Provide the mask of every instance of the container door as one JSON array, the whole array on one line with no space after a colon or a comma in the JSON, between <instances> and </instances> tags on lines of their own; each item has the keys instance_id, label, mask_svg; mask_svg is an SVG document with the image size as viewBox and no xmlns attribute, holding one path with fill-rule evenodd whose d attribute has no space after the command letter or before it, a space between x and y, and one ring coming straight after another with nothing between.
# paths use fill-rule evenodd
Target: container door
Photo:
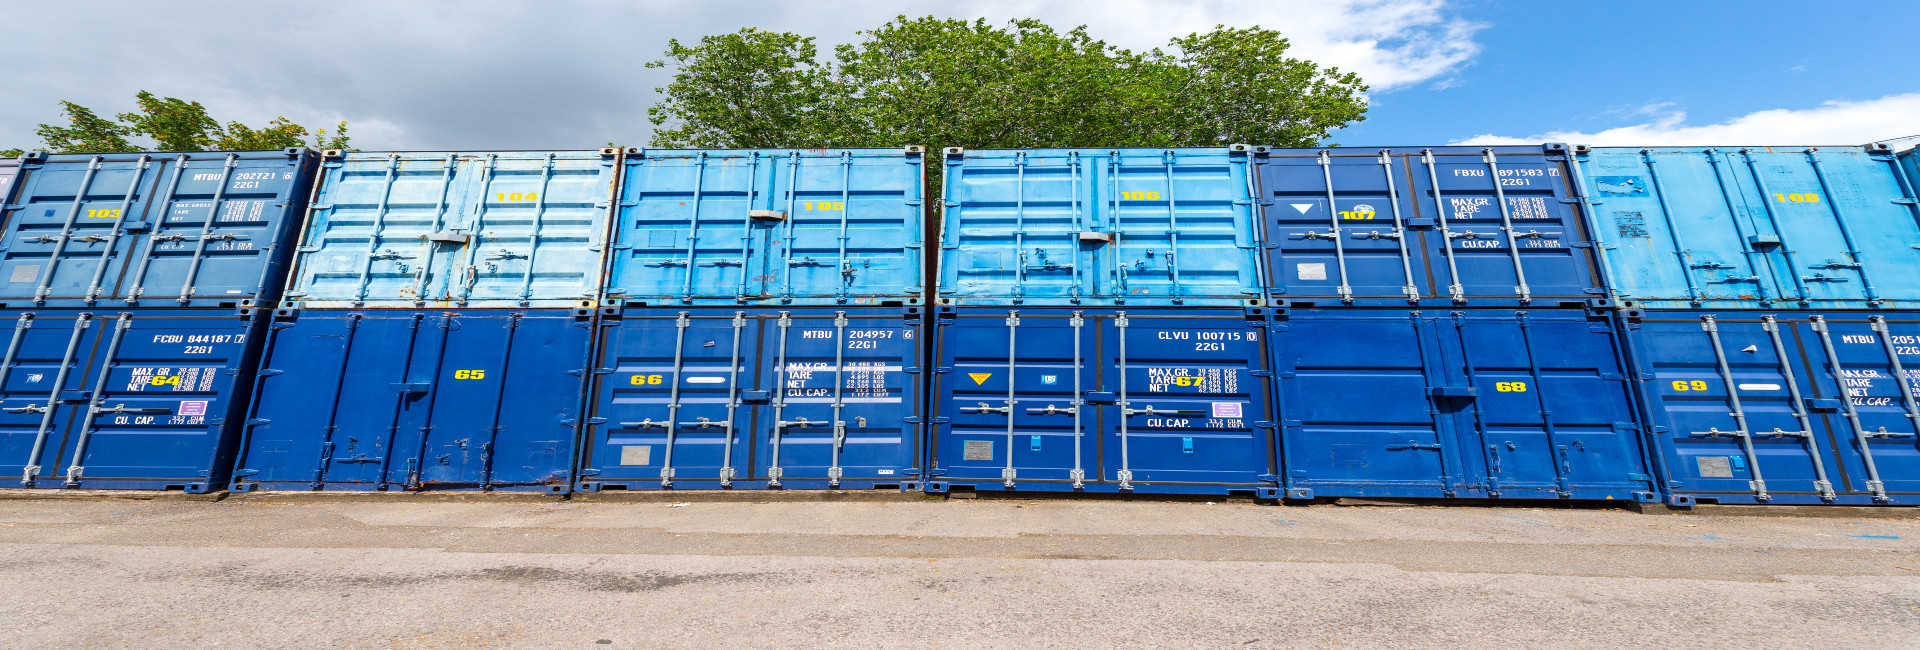
<instances>
[{"instance_id":1,"label":"container door","mask_svg":"<svg viewBox=\"0 0 1920 650\"><path fill-rule=\"evenodd\" d=\"M1104 391L1096 332L1102 321L1063 310L981 311L942 314L942 365L950 369L937 376L944 405L938 411L949 419L936 452L938 466L952 479L999 480L1004 487L1017 488L1020 484L1051 483L1080 487L1112 478L1100 461L1106 441L1100 434L1100 409L1110 408L1114 398Z\"/></svg>"},{"instance_id":2,"label":"container door","mask_svg":"<svg viewBox=\"0 0 1920 650\"><path fill-rule=\"evenodd\" d=\"M608 371L600 375L594 416L601 421L593 430L598 432L586 466L597 469L596 480L660 481L661 487L727 487L751 474L751 407L743 404L754 388L762 321L734 311L681 312L629 309L621 320L607 329L598 366Z\"/></svg>"},{"instance_id":3,"label":"container door","mask_svg":"<svg viewBox=\"0 0 1920 650\"><path fill-rule=\"evenodd\" d=\"M86 377L100 323L91 313L40 316L29 312L15 314L7 331L8 357L0 367L0 452L0 473L31 488L34 480L55 479L65 473L60 461L67 442L66 434L75 416L86 411Z\"/></svg>"},{"instance_id":4,"label":"container door","mask_svg":"<svg viewBox=\"0 0 1920 650\"><path fill-rule=\"evenodd\" d=\"M691 302L697 297L739 299L765 293L765 282L770 271L767 247L779 219L772 219L774 198L770 183L776 159L756 153L738 156L714 156L703 153L690 156L632 156L626 160L613 261L606 295L634 306Z\"/></svg>"},{"instance_id":5,"label":"container door","mask_svg":"<svg viewBox=\"0 0 1920 650\"><path fill-rule=\"evenodd\" d=\"M1241 300L1259 297L1255 237L1250 206L1244 203L1249 190L1245 154L1212 149L1193 151L1114 151L1095 163L1101 168L1095 199L1106 214L1100 229L1118 234L1116 241L1104 245L1100 266L1109 276L1108 295L1135 304L1242 304Z\"/></svg>"},{"instance_id":6,"label":"container door","mask_svg":"<svg viewBox=\"0 0 1920 650\"><path fill-rule=\"evenodd\" d=\"M128 218L122 227L130 233L145 234L137 243L130 241L127 269L118 294L126 296L129 303L151 306L232 306L259 298L264 292L277 291L279 280L268 276L288 229L295 227L289 205L306 200L301 165L309 159L285 156L265 157L230 153L165 163L168 175L160 189L163 201L150 213Z\"/></svg>"},{"instance_id":7,"label":"container door","mask_svg":"<svg viewBox=\"0 0 1920 650\"><path fill-rule=\"evenodd\" d=\"M807 297L829 299L839 304L875 304L870 300L856 300L856 296L914 297L920 290L921 186L921 148L911 147L903 153L897 150L876 154L873 150L792 152L773 169L773 182L785 203L786 220L780 225L772 254L778 257L766 292L784 299Z\"/></svg>"},{"instance_id":8,"label":"container door","mask_svg":"<svg viewBox=\"0 0 1920 650\"><path fill-rule=\"evenodd\" d=\"M1317 312L1297 314L1279 324L1272 345L1281 398L1282 444L1288 488L1325 496L1464 496L1465 485L1453 419L1442 415L1473 408L1475 395L1466 384L1452 384L1439 372L1441 355L1431 319L1401 312Z\"/></svg>"},{"instance_id":9,"label":"container door","mask_svg":"<svg viewBox=\"0 0 1920 650\"><path fill-rule=\"evenodd\" d=\"M1833 500L1842 467L1833 452L1827 426L1814 407L1838 409L1838 401L1819 402L1819 389L1801 358L1802 334L1791 324L1768 318L1680 318L1643 321L1633 334L1641 366L1652 371L1644 387L1664 418L1665 433L1659 433L1665 467L1676 492L1735 501L1767 502L1795 496L1799 502Z\"/></svg>"},{"instance_id":10,"label":"container door","mask_svg":"<svg viewBox=\"0 0 1920 650\"><path fill-rule=\"evenodd\" d=\"M1896 201L1907 196L1888 164L1859 151L1821 151L1813 148L1789 153L1744 149L1727 154L1728 161L1744 170L1750 211L1763 223L1761 234L1775 234L1779 245L1772 245L1776 281L1784 295L1827 306L1884 307L1889 299L1905 300L1916 294L1905 282L1920 258L1910 246L1920 235L1912 210Z\"/></svg>"},{"instance_id":11,"label":"container door","mask_svg":"<svg viewBox=\"0 0 1920 650\"><path fill-rule=\"evenodd\" d=\"M941 272L947 279L942 291L963 296L1004 296L1016 301L1038 297L1077 299L1105 292L1109 267L1095 265L1095 255L1112 237L1096 232L1094 188L1099 178L1095 171L1107 168L1105 159L1076 152L1014 152L1010 164L1000 165L989 159L949 158L947 189L951 207L944 213L951 222L942 226L946 240Z\"/></svg>"},{"instance_id":12,"label":"container door","mask_svg":"<svg viewBox=\"0 0 1920 650\"><path fill-rule=\"evenodd\" d=\"M1303 302L1318 298L1397 300L1414 303L1432 291L1422 257L1420 232L1407 230L1414 215L1404 191L1408 174L1407 159L1382 152L1378 156L1321 153L1315 156L1271 156L1261 167L1261 185L1268 203L1263 207L1266 244L1272 290L1276 296Z\"/></svg>"},{"instance_id":13,"label":"container door","mask_svg":"<svg viewBox=\"0 0 1920 650\"><path fill-rule=\"evenodd\" d=\"M463 208L455 220L443 225L426 239L446 243L432 248L438 258L416 272L417 295L461 304L481 301L516 305L579 306L597 297L602 279L608 207L615 175L616 154L610 149L603 152L494 152L464 155L461 172L467 192L455 204ZM437 277L429 270L444 269Z\"/></svg>"},{"instance_id":14,"label":"container door","mask_svg":"<svg viewBox=\"0 0 1920 650\"><path fill-rule=\"evenodd\" d=\"M1864 322L1858 320L1830 321L1818 317L1804 325L1804 339L1814 363L1820 366L1813 374L1819 378L1821 398L1839 402L1837 412L1829 401L1817 403L1826 410L1834 444L1844 468L1844 490L1866 495L1878 503L1911 503L1920 489L1920 411L1914 395L1920 368L1920 323L1904 320L1891 323L1877 314Z\"/></svg>"},{"instance_id":15,"label":"container door","mask_svg":"<svg viewBox=\"0 0 1920 650\"><path fill-rule=\"evenodd\" d=\"M786 486L796 481L824 481L827 487L840 487L845 480L894 482L915 469L918 452L918 375L906 371L919 369L919 313L882 315L873 311L859 312L811 310L805 312L783 313L762 321L767 343L758 375L772 379L776 391L769 406L761 408L756 430L763 431L765 476L770 487Z\"/></svg>"},{"instance_id":16,"label":"container door","mask_svg":"<svg viewBox=\"0 0 1920 650\"><path fill-rule=\"evenodd\" d=\"M1423 217L1430 210L1436 229L1428 235L1427 253L1440 296L1461 304L1518 304L1524 306L1557 306L1560 300L1580 301L1601 295L1589 256L1590 248L1578 217L1562 199L1568 192L1561 162L1539 153L1515 153L1486 149L1472 152L1433 152L1414 159L1413 184Z\"/></svg>"},{"instance_id":17,"label":"container door","mask_svg":"<svg viewBox=\"0 0 1920 650\"><path fill-rule=\"evenodd\" d=\"M590 319L550 312L545 314L464 312L445 321L445 349L431 385L415 449L398 449L408 469L406 483L410 488L477 487L484 489L564 485L568 480L580 400L581 378L591 337Z\"/></svg>"},{"instance_id":18,"label":"container door","mask_svg":"<svg viewBox=\"0 0 1920 650\"><path fill-rule=\"evenodd\" d=\"M119 278L115 259L126 259L131 238L122 235L129 224L148 223L157 218L147 215L161 168L177 174L175 167L145 155L111 159L103 155L88 159L50 163L29 170L17 208L7 210L5 240L0 242L0 276L6 283L0 291L12 299L30 299L42 305L48 298L110 297Z\"/></svg>"},{"instance_id":19,"label":"container door","mask_svg":"<svg viewBox=\"0 0 1920 650\"><path fill-rule=\"evenodd\" d=\"M1115 403L1100 407L1112 437L1101 458L1122 491L1136 484L1260 484L1274 476L1272 437L1255 423L1269 421L1264 402L1267 394L1264 321L1239 317L1161 316L1135 311L1121 312L1101 325L1112 328L1102 343L1104 384L1114 391Z\"/></svg>"},{"instance_id":20,"label":"container door","mask_svg":"<svg viewBox=\"0 0 1920 650\"><path fill-rule=\"evenodd\" d=\"M1470 466L1475 466L1487 496L1511 498L1649 498L1653 488L1643 460L1621 356L1610 323L1580 311L1460 312L1434 321L1447 352L1446 373L1450 385L1472 387L1472 400L1450 414L1466 448L1479 452L1463 454Z\"/></svg>"},{"instance_id":21,"label":"container door","mask_svg":"<svg viewBox=\"0 0 1920 650\"><path fill-rule=\"evenodd\" d=\"M324 161L320 188L309 213L293 284L287 299L351 307L371 300L421 301L427 286L448 284L445 266L433 266L435 251L464 243L472 234L446 231L458 211L464 194L456 175L461 163L457 154L395 154L353 154Z\"/></svg>"},{"instance_id":22,"label":"container door","mask_svg":"<svg viewBox=\"0 0 1920 650\"><path fill-rule=\"evenodd\" d=\"M1710 301L1757 301L1762 304L1781 298L1766 252L1772 232L1755 228L1739 178L1744 174L1715 150L1594 149L1583 164L1593 203L1594 237L1608 263L1619 297L1644 305L1684 308Z\"/></svg>"}]
</instances>

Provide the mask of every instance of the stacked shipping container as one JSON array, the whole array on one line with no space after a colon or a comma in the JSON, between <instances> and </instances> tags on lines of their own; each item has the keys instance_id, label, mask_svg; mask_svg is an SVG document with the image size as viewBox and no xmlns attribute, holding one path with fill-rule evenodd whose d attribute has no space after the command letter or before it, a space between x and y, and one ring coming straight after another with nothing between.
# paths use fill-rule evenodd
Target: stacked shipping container
<instances>
[{"instance_id":1,"label":"stacked shipping container","mask_svg":"<svg viewBox=\"0 0 1920 650\"><path fill-rule=\"evenodd\" d=\"M623 163L601 326L590 372L589 409L577 486L582 491L665 489L919 489L924 421L920 411L924 288L921 271L923 148L904 149L627 151Z\"/></svg>"},{"instance_id":2,"label":"stacked shipping container","mask_svg":"<svg viewBox=\"0 0 1920 650\"><path fill-rule=\"evenodd\" d=\"M266 309L278 297L312 171L313 153L297 148L285 151L26 155L0 172L0 194L6 194L4 235L0 240L0 317L13 324L0 372L0 481L24 487L176 489L201 493L223 488L249 398L250 369L261 348Z\"/></svg>"},{"instance_id":3,"label":"stacked shipping container","mask_svg":"<svg viewBox=\"0 0 1920 650\"><path fill-rule=\"evenodd\" d=\"M572 479L607 245L609 218L621 151L511 152L325 152L284 301L274 312L232 489L345 490L451 489L568 492Z\"/></svg>"},{"instance_id":4,"label":"stacked shipping container","mask_svg":"<svg viewBox=\"0 0 1920 650\"><path fill-rule=\"evenodd\" d=\"M1911 504L1920 492L1920 406L1915 405L1913 368L1920 366L1920 286L1913 283L1920 229L1913 189L1912 152L1900 157L1878 145L1865 147L1595 148L1577 153L1598 246L1623 309L1617 317L1632 354L1636 383L1664 488L1673 503Z\"/></svg>"}]
</instances>

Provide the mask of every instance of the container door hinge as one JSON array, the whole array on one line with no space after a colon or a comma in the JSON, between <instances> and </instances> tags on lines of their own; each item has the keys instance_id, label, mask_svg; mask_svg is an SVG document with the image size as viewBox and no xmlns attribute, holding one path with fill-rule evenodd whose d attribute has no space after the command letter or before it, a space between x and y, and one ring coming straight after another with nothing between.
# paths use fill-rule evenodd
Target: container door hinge
<instances>
[{"instance_id":1,"label":"container door hinge","mask_svg":"<svg viewBox=\"0 0 1920 650\"><path fill-rule=\"evenodd\" d=\"M903 372L910 374L918 374L922 372L922 369L919 367L907 367L903 369Z\"/></svg>"},{"instance_id":2,"label":"container door hinge","mask_svg":"<svg viewBox=\"0 0 1920 650\"><path fill-rule=\"evenodd\" d=\"M1272 377L1273 375L1272 371L1262 370L1250 370L1249 375L1257 377Z\"/></svg>"},{"instance_id":3,"label":"container door hinge","mask_svg":"<svg viewBox=\"0 0 1920 650\"><path fill-rule=\"evenodd\" d=\"M1272 429L1276 428L1276 424L1268 421L1257 421L1253 423L1254 428Z\"/></svg>"},{"instance_id":4,"label":"container door hinge","mask_svg":"<svg viewBox=\"0 0 1920 650\"><path fill-rule=\"evenodd\" d=\"M234 476L237 478L242 478L258 474L261 470L253 469L242 469L234 472Z\"/></svg>"},{"instance_id":5,"label":"container door hinge","mask_svg":"<svg viewBox=\"0 0 1920 650\"><path fill-rule=\"evenodd\" d=\"M1652 478L1649 474L1630 473L1628 475L1629 480L1647 482L1652 482Z\"/></svg>"},{"instance_id":6,"label":"container door hinge","mask_svg":"<svg viewBox=\"0 0 1920 650\"><path fill-rule=\"evenodd\" d=\"M575 473L581 477L585 477L596 476L600 474L602 470L596 469L584 468Z\"/></svg>"},{"instance_id":7,"label":"container door hinge","mask_svg":"<svg viewBox=\"0 0 1920 650\"><path fill-rule=\"evenodd\" d=\"M937 416L930 419L930 422L936 424L948 423L952 421L951 417L945 416Z\"/></svg>"},{"instance_id":8,"label":"container door hinge","mask_svg":"<svg viewBox=\"0 0 1920 650\"><path fill-rule=\"evenodd\" d=\"M1891 200L1893 203L1907 205L1913 205L1920 202L1920 201L1912 198L1897 198Z\"/></svg>"},{"instance_id":9,"label":"container door hinge","mask_svg":"<svg viewBox=\"0 0 1920 650\"><path fill-rule=\"evenodd\" d=\"M916 424L923 423L924 418L917 416L910 416L903 418L903 422L911 424Z\"/></svg>"},{"instance_id":10,"label":"container door hinge","mask_svg":"<svg viewBox=\"0 0 1920 650\"><path fill-rule=\"evenodd\" d=\"M1274 376L1278 378L1295 378L1298 374L1294 371L1274 371Z\"/></svg>"},{"instance_id":11,"label":"container door hinge","mask_svg":"<svg viewBox=\"0 0 1920 650\"><path fill-rule=\"evenodd\" d=\"M277 369L261 369L257 372L259 376L275 376L283 374L285 371Z\"/></svg>"},{"instance_id":12,"label":"container door hinge","mask_svg":"<svg viewBox=\"0 0 1920 650\"><path fill-rule=\"evenodd\" d=\"M588 424L600 424L607 423L608 419L604 417L594 417L590 418L586 418L585 421Z\"/></svg>"},{"instance_id":13,"label":"container door hinge","mask_svg":"<svg viewBox=\"0 0 1920 650\"><path fill-rule=\"evenodd\" d=\"M933 371L937 374L943 374L952 372L952 367L938 367Z\"/></svg>"},{"instance_id":14,"label":"container door hinge","mask_svg":"<svg viewBox=\"0 0 1920 650\"><path fill-rule=\"evenodd\" d=\"M597 368L590 371L595 375L603 375L610 374L614 371L609 368Z\"/></svg>"},{"instance_id":15,"label":"container door hinge","mask_svg":"<svg viewBox=\"0 0 1920 650\"><path fill-rule=\"evenodd\" d=\"M243 423L247 426L252 426L269 425L272 423L270 419L260 418L254 418L252 419L248 419Z\"/></svg>"}]
</instances>

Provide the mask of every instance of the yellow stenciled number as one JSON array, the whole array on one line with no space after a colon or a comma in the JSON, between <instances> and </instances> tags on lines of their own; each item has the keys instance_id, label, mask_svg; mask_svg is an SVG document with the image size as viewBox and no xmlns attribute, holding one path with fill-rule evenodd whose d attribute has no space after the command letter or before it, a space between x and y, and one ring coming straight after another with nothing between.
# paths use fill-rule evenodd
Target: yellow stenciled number
<instances>
[{"instance_id":1,"label":"yellow stenciled number","mask_svg":"<svg viewBox=\"0 0 1920 650\"><path fill-rule=\"evenodd\" d=\"M121 210L117 209L88 209L87 216L91 218L118 218L121 214Z\"/></svg>"},{"instance_id":2,"label":"yellow stenciled number","mask_svg":"<svg viewBox=\"0 0 1920 650\"><path fill-rule=\"evenodd\" d=\"M485 370L474 369L476 370L455 370L454 379L484 379L485 375Z\"/></svg>"},{"instance_id":3,"label":"yellow stenciled number","mask_svg":"<svg viewBox=\"0 0 1920 650\"><path fill-rule=\"evenodd\" d=\"M1202 383L1202 377L1173 377L1173 383L1178 386L1200 386Z\"/></svg>"},{"instance_id":4,"label":"yellow stenciled number","mask_svg":"<svg viewBox=\"0 0 1920 650\"><path fill-rule=\"evenodd\" d=\"M539 196L537 192L522 193L518 192L512 193L496 193L497 200L502 202L513 201L537 201Z\"/></svg>"},{"instance_id":5,"label":"yellow stenciled number","mask_svg":"<svg viewBox=\"0 0 1920 650\"><path fill-rule=\"evenodd\" d=\"M1775 193L1772 195L1776 198L1776 202L1796 202L1817 203L1821 200L1818 194L1811 193L1801 194L1797 193L1793 194L1787 194Z\"/></svg>"},{"instance_id":6,"label":"yellow stenciled number","mask_svg":"<svg viewBox=\"0 0 1920 650\"><path fill-rule=\"evenodd\" d=\"M1670 383L1674 391L1704 391L1708 389L1707 381L1695 380L1690 381L1684 380L1675 380Z\"/></svg>"},{"instance_id":7,"label":"yellow stenciled number","mask_svg":"<svg viewBox=\"0 0 1920 650\"><path fill-rule=\"evenodd\" d=\"M1123 200L1141 200L1156 201L1161 199L1159 192L1120 192L1121 196Z\"/></svg>"},{"instance_id":8,"label":"yellow stenciled number","mask_svg":"<svg viewBox=\"0 0 1920 650\"><path fill-rule=\"evenodd\" d=\"M171 385L176 386L180 385L181 379L179 376L155 376L150 378L150 385L160 386L161 385Z\"/></svg>"},{"instance_id":9,"label":"yellow stenciled number","mask_svg":"<svg viewBox=\"0 0 1920 650\"><path fill-rule=\"evenodd\" d=\"M635 375L630 378L630 384L635 385L657 385L662 383L663 379L663 375Z\"/></svg>"},{"instance_id":10,"label":"yellow stenciled number","mask_svg":"<svg viewBox=\"0 0 1920 650\"><path fill-rule=\"evenodd\" d=\"M844 210L845 206L844 202L838 202L821 201L817 202L803 202L807 210Z\"/></svg>"},{"instance_id":11,"label":"yellow stenciled number","mask_svg":"<svg viewBox=\"0 0 1920 650\"><path fill-rule=\"evenodd\" d=\"M1376 213L1369 211L1339 211L1340 218L1348 220L1364 220L1373 219Z\"/></svg>"},{"instance_id":12,"label":"yellow stenciled number","mask_svg":"<svg viewBox=\"0 0 1920 650\"><path fill-rule=\"evenodd\" d=\"M1527 384L1524 382L1497 382L1495 386L1498 392L1527 392Z\"/></svg>"}]
</instances>

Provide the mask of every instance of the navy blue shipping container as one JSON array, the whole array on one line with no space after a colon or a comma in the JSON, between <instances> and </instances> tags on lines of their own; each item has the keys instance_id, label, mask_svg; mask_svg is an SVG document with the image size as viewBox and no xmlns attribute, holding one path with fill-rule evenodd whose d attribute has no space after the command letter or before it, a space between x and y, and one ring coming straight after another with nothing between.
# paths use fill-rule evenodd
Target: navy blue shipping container
<instances>
[{"instance_id":1,"label":"navy blue shipping container","mask_svg":"<svg viewBox=\"0 0 1920 650\"><path fill-rule=\"evenodd\" d=\"M594 371L591 418L580 470L582 491L664 489L919 489L922 434L921 363L923 314L916 308L754 310L608 308Z\"/></svg>"},{"instance_id":2,"label":"navy blue shipping container","mask_svg":"<svg viewBox=\"0 0 1920 650\"><path fill-rule=\"evenodd\" d=\"M1920 504L1920 408L1913 393L1920 384L1920 314L1909 312L1862 313L1858 312L1653 311L1627 310L1620 313L1637 368L1671 503L1896 504Z\"/></svg>"},{"instance_id":3,"label":"navy blue shipping container","mask_svg":"<svg viewBox=\"0 0 1920 650\"><path fill-rule=\"evenodd\" d=\"M569 487L595 313L589 309L507 310L281 310L277 312L258 371L256 395L234 474L233 490L482 490L566 492Z\"/></svg>"},{"instance_id":4,"label":"navy blue shipping container","mask_svg":"<svg viewBox=\"0 0 1920 650\"><path fill-rule=\"evenodd\" d=\"M286 296L289 307L312 309L382 308L569 308L594 306L601 288L612 193L618 171L619 148L594 151L402 152L325 152Z\"/></svg>"},{"instance_id":5,"label":"navy blue shipping container","mask_svg":"<svg viewBox=\"0 0 1920 650\"><path fill-rule=\"evenodd\" d=\"M1264 309L1157 309L961 308L942 306L935 315L935 370L932 376L929 491L967 490L1064 491L1278 496L1265 316Z\"/></svg>"},{"instance_id":6,"label":"navy blue shipping container","mask_svg":"<svg viewBox=\"0 0 1920 650\"><path fill-rule=\"evenodd\" d=\"M946 150L938 296L940 305L1108 306L1258 306L1264 304L1248 157L1261 147L1236 145L1215 148L1117 149Z\"/></svg>"},{"instance_id":7,"label":"navy blue shipping container","mask_svg":"<svg viewBox=\"0 0 1920 650\"><path fill-rule=\"evenodd\" d=\"M609 305L814 305L893 306L916 305L923 299L922 262L924 147L910 146L899 149L771 150L628 150L624 156L617 222L605 295Z\"/></svg>"},{"instance_id":8,"label":"navy blue shipping container","mask_svg":"<svg viewBox=\"0 0 1920 650\"><path fill-rule=\"evenodd\" d=\"M1589 212L1614 293L1623 306L1668 309L1920 309L1920 286L1910 280L1920 269L1920 210L1911 180L1886 145L1863 147L1666 147L1660 148L1602 147L1580 152L1580 170L1594 208Z\"/></svg>"},{"instance_id":9,"label":"navy blue shipping container","mask_svg":"<svg viewBox=\"0 0 1920 650\"><path fill-rule=\"evenodd\" d=\"M1608 312L1584 310L1488 310L1318 309L1277 311L1271 341L1283 419L1280 429L1288 497L1351 497L1654 500L1657 490L1648 469L1622 353Z\"/></svg>"},{"instance_id":10,"label":"navy blue shipping container","mask_svg":"<svg viewBox=\"0 0 1920 650\"><path fill-rule=\"evenodd\" d=\"M261 347L260 334L265 312L246 309L235 311L146 309L129 311L69 310L0 311L12 325L0 371L0 474L0 487L179 490L200 493L223 489L245 413L249 386L244 379Z\"/></svg>"},{"instance_id":11,"label":"navy blue shipping container","mask_svg":"<svg viewBox=\"0 0 1920 650\"><path fill-rule=\"evenodd\" d=\"M117 305L147 307L240 307L272 302L280 291L314 168L314 153L301 147L280 151L86 154L29 154L20 160L17 197L6 204L4 233L0 239L0 306L23 308Z\"/></svg>"},{"instance_id":12,"label":"navy blue shipping container","mask_svg":"<svg viewBox=\"0 0 1920 650\"><path fill-rule=\"evenodd\" d=\"M1465 306L1578 307L1605 295L1578 205L1577 187L1569 176L1565 144L1539 146L1398 148L1272 149L1256 157L1270 296L1300 306Z\"/></svg>"}]
</instances>

